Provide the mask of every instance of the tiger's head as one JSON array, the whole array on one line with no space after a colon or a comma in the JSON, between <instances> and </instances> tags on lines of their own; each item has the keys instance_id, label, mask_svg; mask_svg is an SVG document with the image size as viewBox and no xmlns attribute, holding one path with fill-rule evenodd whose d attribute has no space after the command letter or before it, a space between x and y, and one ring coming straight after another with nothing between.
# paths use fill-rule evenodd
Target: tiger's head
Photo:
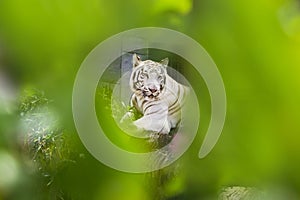
<instances>
[{"instance_id":1,"label":"tiger's head","mask_svg":"<svg viewBox=\"0 0 300 200\"><path fill-rule=\"evenodd\" d=\"M145 98L152 99L158 98L160 94L164 91L166 81L167 71L166 69L168 64L168 58L166 58L159 62L155 62L151 60L147 60L143 61L135 53L132 60L133 68L130 79L130 86L132 91L136 94Z\"/></svg>"}]
</instances>

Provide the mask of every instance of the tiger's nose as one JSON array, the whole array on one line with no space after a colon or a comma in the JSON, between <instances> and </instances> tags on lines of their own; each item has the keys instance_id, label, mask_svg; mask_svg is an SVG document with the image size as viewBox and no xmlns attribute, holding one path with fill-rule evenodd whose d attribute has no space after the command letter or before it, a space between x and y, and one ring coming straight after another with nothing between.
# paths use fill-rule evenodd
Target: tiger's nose
<instances>
[{"instance_id":1,"label":"tiger's nose","mask_svg":"<svg viewBox=\"0 0 300 200\"><path fill-rule=\"evenodd\" d=\"M150 88L148 89L152 92L150 93L154 93L158 90L157 89L153 87L154 88Z\"/></svg>"}]
</instances>

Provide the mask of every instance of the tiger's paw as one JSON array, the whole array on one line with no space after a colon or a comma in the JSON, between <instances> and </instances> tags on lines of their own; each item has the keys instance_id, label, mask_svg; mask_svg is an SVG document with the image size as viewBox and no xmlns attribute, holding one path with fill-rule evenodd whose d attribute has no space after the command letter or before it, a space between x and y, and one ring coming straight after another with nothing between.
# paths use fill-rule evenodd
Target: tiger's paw
<instances>
[{"instance_id":1,"label":"tiger's paw","mask_svg":"<svg viewBox=\"0 0 300 200\"><path fill-rule=\"evenodd\" d=\"M133 122L133 123L138 129L147 131L152 132L154 132L165 135L169 134L171 128L170 127L169 123L161 123L161 121L158 121L148 120L144 118L141 118Z\"/></svg>"}]
</instances>

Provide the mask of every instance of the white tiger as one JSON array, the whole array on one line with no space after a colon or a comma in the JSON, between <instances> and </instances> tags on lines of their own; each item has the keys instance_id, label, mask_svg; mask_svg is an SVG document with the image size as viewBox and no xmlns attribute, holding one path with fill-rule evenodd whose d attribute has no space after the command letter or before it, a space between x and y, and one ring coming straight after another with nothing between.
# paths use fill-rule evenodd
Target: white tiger
<instances>
[{"instance_id":1,"label":"white tiger","mask_svg":"<svg viewBox=\"0 0 300 200\"><path fill-rule=\"evenodd\" d=\"M156 62L149 60L142 61L135 53L132 60L133 68L130 78L130 87L133 92L130 102L130 106L135 107L143 116L132 123L138 128L142 130L151 131L162 134L168 134L172 128L176 128L179 124L181 120L181 108L183 104L185 96L188 94L189 88L177 82L167 74L168 57L159 62Z\"/></svg>"}]
</instances>

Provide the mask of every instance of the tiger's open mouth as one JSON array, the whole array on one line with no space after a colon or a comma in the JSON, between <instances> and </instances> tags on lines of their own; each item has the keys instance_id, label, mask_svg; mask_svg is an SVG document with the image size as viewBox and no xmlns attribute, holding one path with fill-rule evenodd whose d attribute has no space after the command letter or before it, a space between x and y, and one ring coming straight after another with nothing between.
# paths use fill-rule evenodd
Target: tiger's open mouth
<instances>
[{"instance_id":1,"label":"tiger's open mouth","mask_svg":"<svg viewBox=\"0 0 300 200\"><path fill-rule=\"evenodd\" d=\"M143 91L143 96L145 97L152 98L150 99L155 98L158 96L159 96L160 92L150 93L152 92L147 91Z\"/></svg>"}]
</instances>

